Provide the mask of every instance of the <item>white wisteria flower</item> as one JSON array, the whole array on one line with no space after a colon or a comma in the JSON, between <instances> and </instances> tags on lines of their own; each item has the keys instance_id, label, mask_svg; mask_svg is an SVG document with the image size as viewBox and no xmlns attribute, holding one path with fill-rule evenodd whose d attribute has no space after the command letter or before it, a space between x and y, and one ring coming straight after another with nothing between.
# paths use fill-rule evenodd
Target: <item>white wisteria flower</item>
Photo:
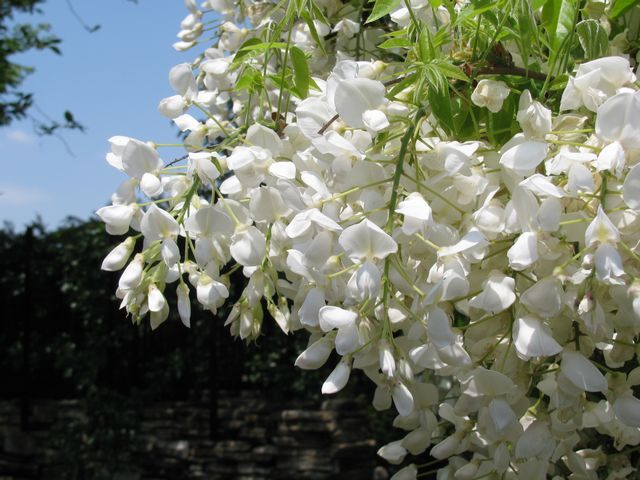
<instances>
[{"instance_id":1,"label":"white wisteria flower","mask_svg":"<svg viewBox=\"0 0 640 480\"><path fill-rule=\"evenodd\" d=\"M412 480L432 475L440 479L634 478L640 442L639 356L640 296L640 89L637 81L636 2L540 2L532 8L499 0L488 11L477 2L377 1L246 2L186 0L187 15L180 23L177 50L199 49L192 61L173 66L168 77L175 94L160 101L159 110L181 130L183 152L165 165L158 151L173 143L145 142L125 136L111 137L107 163L128 176L97 214L110 235L128 235L105 258L102 269L121 272L116 293L124 310L138 323L148 315L152 329L174 319L190 327L193 301L214 314L234 298L226 323L231 334L247 341L259 339L269 315L283 333L309 336L294 364L301 370L331 369L319 391L337 395L355 375L373 381L371 403L376 410L394 409L398 437L377 451L383 459L398 466L392 480ZM177 317L170 316L173 290L177 297Z\"/></svg>"}]
</instances>

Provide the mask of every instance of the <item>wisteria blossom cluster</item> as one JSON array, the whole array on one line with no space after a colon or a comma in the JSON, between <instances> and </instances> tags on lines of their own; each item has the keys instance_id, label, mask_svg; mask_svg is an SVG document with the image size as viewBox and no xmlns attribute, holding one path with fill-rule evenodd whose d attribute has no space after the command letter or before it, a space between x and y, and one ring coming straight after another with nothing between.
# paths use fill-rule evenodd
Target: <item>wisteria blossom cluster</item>
<instances>
[{"instance_id":1,"label":"wisteria blossom cluster","mask_svg":"<svg viewBox=\"0 0 640 480\"><path fill-rule=\"evenodd\" d=\"M395 409L397 440L379 449L379 456L400 467L393 479L404 480L436 474L438 479L640 479L637 460L640 442L640 373L637 342L640 331L640 92L636 71L640 17L636 1L564 1L290 0L255 2L248 0L187 0L176 50L198 50L196 60L173 67L168 77L175 94L161 100L158 110L182 132L183 157L161 159L163 144L121 136L113 137L107 161L126 176L108 205L97 212L111 235L130 235L104 259L103 270L123 270L116 295L132 319L158 328L170 314L165 292L176 291L179 317L189 327L192 301L214 313L230 298L230 275L240 270L246 280L226 322L232 335L252 341L260 335L266 311L285 333L305 330L310 340L295 362L300 369L316 369L329 362L333 369L320 391L335 395L358 369L376 385L372 403L376 410Z\"/></svg>"}]
</instances>

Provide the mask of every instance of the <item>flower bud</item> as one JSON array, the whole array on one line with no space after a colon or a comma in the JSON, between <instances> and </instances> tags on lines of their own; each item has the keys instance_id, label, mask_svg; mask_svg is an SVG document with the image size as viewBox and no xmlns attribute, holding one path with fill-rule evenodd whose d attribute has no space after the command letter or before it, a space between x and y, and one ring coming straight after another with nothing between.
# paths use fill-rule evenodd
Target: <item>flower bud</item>
<instances>
[{"instance_id":1,"label":"flower bud","mask_svg":"<svg viewBox=\"0 0 640 480\"><path fill-rule=\"evenodd\" d=\"M101 269L107 271L116 271L122 269L125 265L132 252L135 245L135 240L133 237L129 237L117 246L106 256L101 265Z\"/></svg>"},{"instance_id":2,"label":"flower bud","mask_svg":"<svg viewBox=\"0 0 640 480\"><path fill-rule=\"evenodd\" d=\"M151 312L160 312L165 306L167 302L163 294L157 287L155 284L150 284L148 291L148 307Z\"/></svg>"},{"instance_id":3,"label":"flower bud","mask_svg":"<svg viewBox=\"0 0 640 480\"><path fill-rule=\"evenodd\" d=\"M388 462L396 465L402 463L407 453L406 449L403 445L403 440L397 440L385 445L378 450L377 454Z\"/></svg>"},{"instance_id":4,"label":"flower bud","mask_svg":"<svg viewBox=\"0 0 640 480\"><path fill-rule=\"evenodd\" d=\"M390 480L416 480L418 472L417 468L415 464L410 464L397 472L392 476Z\"/></svg>"},{"instance_id":5,"label":"flower bud","mask_svg":"<svg viewBox=\"0 0 640 480\"><path fill-rule=\"evenodd\" d=\"M142 277L144 261L144 257L140 254L137 254L134 259L127 267L122 274L119 281L119 288L126 290L134 289L140 282Z\"/></svg>"},{"instance_id":6,"label":"flower bud","mask_svg":"<svg viewBox=\"0 0 640 480\"><path fill-rule=\"evenodd\" d=\"M189 295L189 289L187 285L181 281L177 288L178 312L181 320L184 325L189 328L190 326L191 305Z\"/></svg>"}]
</instances>

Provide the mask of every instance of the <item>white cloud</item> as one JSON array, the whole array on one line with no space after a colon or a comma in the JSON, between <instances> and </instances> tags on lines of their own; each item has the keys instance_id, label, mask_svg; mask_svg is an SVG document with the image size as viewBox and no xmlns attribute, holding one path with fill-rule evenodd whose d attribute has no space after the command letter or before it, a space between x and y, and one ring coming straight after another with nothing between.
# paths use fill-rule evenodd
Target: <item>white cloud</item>
<instances>
[{"instance_id":1,"label":"white cloud","mask_svg":"<svg viewBox=\"0 0 640 480\"><path fill-rule=\"evenodd\" d=\"M0 206L24 206L37 204L49 199L47 193L35 187L27 187L18 185L0 184Z\"/></svg>"},{"instance_id":2,"label":"white cloud","mask_svg":"<svg viewBox=\"0 0 640 480\"><path fill-rule=\"evenodd\" d=\"M9 140L13 142L20 143L32 143L36 140L33 135L23 130L19 129L12 129L6 133L5 137Z\"/></svg>"}]
</instances>

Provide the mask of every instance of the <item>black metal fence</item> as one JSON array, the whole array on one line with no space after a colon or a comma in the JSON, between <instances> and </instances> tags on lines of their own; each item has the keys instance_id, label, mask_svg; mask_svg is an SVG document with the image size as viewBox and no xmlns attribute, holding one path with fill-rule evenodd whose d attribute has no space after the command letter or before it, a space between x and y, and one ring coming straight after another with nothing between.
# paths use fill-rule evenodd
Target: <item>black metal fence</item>
<instances>
[{"instance_id":1,"label":"black metal fence","mask_svg":"<svg viewBox=\"0 0 640 480\"><path fill-rule=\"evenodd\" d=\"M8 225L0 232L0 343L3 353L0 357L0 397L21 398L21 422L26 429L30 421L30 401L34 398L79 398L99 389L142 399L199 399L210 402L213 413L217 410L217 390L238 390L255 385L267 394L284 394L294 385L293 376L299 376L292 365L297 349L293 347L291 338L279 335L260 342L260 347L243 345L241 341L233 339L223 324L228 311L222 309L217 317L193 304L192 328L183 327L174 310L166 322L153 332L147 324L133 325L125 315L114 294L119 274L100 271L100 264L105 255L121 239L108 237L99 223L70 220L60 229L48 232L39 222L18 233ZM176 301L169 285L166 292L169 302ZM232 296L243 289L241 284L232 287ZM213 433L215 429L215 415L211 415ZM267 331L273 328L269 322L265 322Z\"/></svg>"}]
</instances>

